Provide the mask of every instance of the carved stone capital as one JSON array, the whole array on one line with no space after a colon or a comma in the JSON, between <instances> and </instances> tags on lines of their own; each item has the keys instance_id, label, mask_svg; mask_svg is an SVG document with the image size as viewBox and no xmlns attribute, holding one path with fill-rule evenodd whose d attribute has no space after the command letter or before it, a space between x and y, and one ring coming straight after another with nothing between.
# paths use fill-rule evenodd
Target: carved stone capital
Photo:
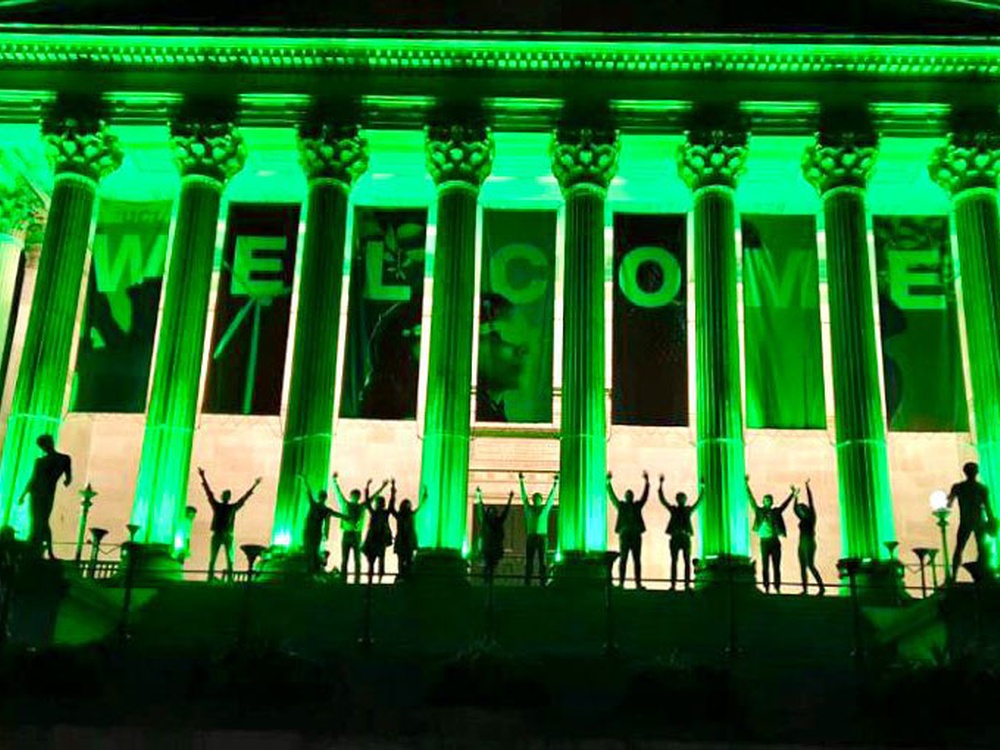
<instances>
[{"instance_id":1,"label":"carved stone capital","mask_svg":"<svg viewBox=\"0 0 1000 750\"><path fill-rule=\"evenodd\" d=\"M449 124L451 125L428 125L426 132L426 168L437 186L450 182L461 182L479 188L491 172L495 151L495 145L491 128L479 125Z\"/></svg>"},{"instance_id":2,"label":"carved stone capital","mask_svg":"<svg viewBox=\"0 0 1000 750\"><path fill-rule=\"evenodd\" d=\"M719 129L708 129L688 132L685 141L678 147L677 154L678 173L689 189L696 190L711 186L735 188L744 170L748 153L749 135L746 131Z\"/></svg>"},{"instance_id":3,"label":"carved stone capital","mask_svg":"<svg viewBox=\"0 0 1000 750\"><path fill-rule=\"evenodd\" d=\"M107 122L98 115L85 112L76 113L57 105L43 117L41 127L46 156L56 175L63 174L76 174L97 182L117 170L123 161L123 154L117 138L110 131Z\"/></svg>"},{"instance_id":4,"label":"carved stone capital","mask_svg":"<svg viewBox=\"0 0 1000 750\"><path fill-rule=\"evenodd\" d=\"M217 180L224 184L243 169L247 156L245 141L237 126L231 120L179 116L170 121L170 139L175 163L182 177L197 175Z\"/></svg>"},{"instance_id":5,"label":"carved stone capital","mask_svg":"<svg viewBox=\"0 0 1000 750\"><path fill-rule=\"evenodd\" d=\"M300 163L308 180L324 178L342 182L349 190L367 169L369 162L368 142L361 128L357 125L338 125L312 122L300 125L298 142Z\"/></svg>"},{"instance_id":6,"label":"carved stone capital","mask_svg":"<svg viewBox=\"0 0 1000 750\"><path fill-rule=\"evenodd\" d=\"M606 191L617 172L621 146L618 130L614 128L560 127L554 132L550 145L550 156L553 174L564 192L581 185L590 185Z\"/></svg>"},{"instance_id":7,"label":"carved stone capital","mask_svg":"<svg viewBox=\"0 0 1000 750\"><path fill-rule=\"evenodd\" d=\"M949 134L946 144L935 149L932 154L929 165L929 172L931 179L952 196L970 188L997 188L1000 171L1000 133L984 131L966 131Z\"/></svg>"},{"instance_id":8,"label":"carved stone capital","mask_svg":"<svg viewBox=\"0 0 1000 750\"><path fill-rule=\"evenodd\" d=\"M33 218L41 207L41 201L35 192L24 182L19 180L9 184L0 183L0 234L12 235L24 232Z\"/></svg>"},{"instance_id":9,"label":"carved stone capital","mask_svg":"<svg viewBox=\"0 0 1000 750\"><path fill-rule=\"evenodd\" d=\"M816 135L816 140L805 149L802 161L802 167L805 178L821 195L834 188L843 187L866 188L876 162L878 146L878 137L874 133L856 132L830 133L822 132Z\"/></svg>"}]
</instances>

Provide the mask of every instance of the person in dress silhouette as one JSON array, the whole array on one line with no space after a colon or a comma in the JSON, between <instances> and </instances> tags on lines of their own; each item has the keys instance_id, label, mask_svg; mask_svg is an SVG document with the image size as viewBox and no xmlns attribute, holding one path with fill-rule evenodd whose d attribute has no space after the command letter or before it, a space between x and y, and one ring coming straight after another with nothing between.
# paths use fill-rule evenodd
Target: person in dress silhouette
<instances>
[{"instance_id":1,"label":"person in dress silhouette","mask_svg":"<svg viewBox=\"0 0 1000 750\"><path fill-rule=\"evenodd\" d=\"M415 509L409 499L404 499L397 510L396 505L396 486L393 478L390 488L389 512L396 521L396 529L395 540L393 548L398 560L398 579L405 579L410 573L418 542L415 525L415 517L426 501L427 491L426 486L422 489L420 504Z\"/></svg>"},{"instance_id":2,"label":"person in dress silhouette","mask_svg":"<svg viewBox=\"0 0 1000 750\"><path fill-rule=\"evenodd\" d=\"M628 556L632 557L637 589L642 589L641 566L642 535L646 530L642 515L643 509L648 499L650 487L648 472L642 471L645 484L641 498L637 501L631 489L626 490L623 500L619 500L613 489L611 471L607 475L607 491L609 500L617 510L617 518L615 531L619 538L619 583L623 588Z\"/></svg>"},{"instance_id":3,"label":"person in dress silhouette","mask_svg":"<svg viewBox=\"0 0 1000 750\"><path fill-rule=\"evenodd\" d=\"M368 492L371 481L366 488L366 508L369 514L369 525L362 547L367 563L368 584L372 583L376 567L380 584L384 574L384 567L386 550L393 544L393 537L390 524L391 513L381 492L387 484L386 481L375 495L369 497ZM392 480L394 494L394 480Z\"/></svg>"},{"instance_id":4,"label":"person in dress silhouette","mask_svg":"<svg viewBox=\"0 0 1000 750\"><path fill-rule=\"evenodd\" d=\"M798 556L799 560L803 594L808 593L808 574L811 572L817 583L819 596L823 595L825 591L825 586L815 563L817 549L816 528L817 517L814 505L814 499L809 478L805 482L807 498L807 503L800 503L797 495L793 510L799 522L799 537Z\"/></svg>"},{"instance_id":5,"label":"person in dress silhouette","mask_svg":"<svg viewBox=\"0 0 1000 750\"><path fill-rule=\"evenodd\" d=\"M56 451L53 436L44 433L35 442L44 454L35 461L32 474L18 501L19 505L24 503L25 499L30 497L31 532L29 538L29 546L33 554L41 557L46 551L50 561L56 560L53 549L50 518L54 505L55 493L58 482L62 477L64 486L68 487L72 481L72 465L70 456Z\"/></svg>"},{"instance_id":6,"label":"person in dress silhouette","mask_svg":"<svg viewBox=\"0 0 1000 750\"><path fill-rule=\"evenodd\" d=\"M488 584L492 583L496 568L502 559L505 551L504 543L505 531L504 526L509 513L514 495L512 490L509 494L507 504L501 509L496 506L484 506L481 488L476 487L476 504L477 510L480 515L480 544L483 561L483 571L484 579Z\"/></svg>"},{"instance_id":7,"label":"person in dress silhouette","mask_svg":"<svg viewBox=\"0 0 1000 750\"><path fill-rule=\"evenodd\" d=\"M354 583L360 583L361 573L361 546L366 510L370 507L372 498L380 495L389 482L385 481L373 495L370 490L372 479L366 482L364 500L359 489L351 489L349 500L343 493L339 484L338 473L333 473L334 487L340 508L339 518L342 536L341 545L341 563L340 574L343 581L347 580L349 560L353 554L354 562Z\"/></svg>"},{"instance_id":8,"label":"person in dress silhouette","mask_svg":"<svg viewBox=\"0 0 1000 750\"><path fill-rule=\"evenodd\" d=\"M691 550L694 531L691 518L703 499L704 485L700 484L698 500L692 505L687 505L687 495L679 491L675 496L675 504L670 504L666 499L663 488L665 478L662 473L659 478L658 496L660 502L669 512L670 518L665 532L669 537L669 545L671 560L671 578L670 589L674 590L676 586L678 557L683 554L684 566L684 590L690 589L691 573Z\"/></svg>"},{"instance_id":9,"label":"person in dress silhouette","mask_svg":"<svg viewBox=\"0 0 1000 750\"><path fill-rule=\"evenodd\" d=\"M198 473L207 499L212 511L210 560L207 580L214 581L216 560L220 550L225 550L226 568L224 579L231 582L233 578L234 554L234 532L236 515L252 495L261 482L261 477L256 478L254 483L236 502L232 502L232 492L228 489L223 490L219 499L216 498L208 482L203 468L198 466Z\"/></svg>"},{"instance_id":10,"label":"person in dress silhouette","mask_svg":"<svg viewBox=\"0 0 1000 750\"><path fill-rule=\"evenodd\" d=\"M963 466L964 480L953 485L948 496L948 508L957 500L959 507L959 523L951 569L951 577L953 581L960 568L964 549L970 537L974 537L977 549L977 559L982 562L985 555L985 537L991 529L995 534L996 520L989 499L988 488L977 480L979 466L974 462L968 462Z\"/></svg>"},{"instance_id":11,"label":"person in dress silhouette","mask_svg":"<svg viewBox=\"0 0 1000 750\"><path fill-rule=\"evenodd\" d=\"M758 505L751 490L748 475L746 481L747 496L754 513L753 531L758 534L761 558L764 590L769 592L773 571L774 592L780 592L781 578L781 540L787 534L782 512L798 497L799 489L791 485L789 497L779 506L774 506L773 495L767 494L762 498L762 503Z\"/></svg>"},{"instance_id":12,"label":"person in dress silhouette","mask_svg":"<svg viewBox=\"0 0 1000 750\"><path fill-rule=\"evenodd\" d=\"M548 521L553 499L558 489L559 475L555 475L551 489L544 501L541 494L536 492L530 498L526 489L523 472L518 475L523 506L526 534L526 550L525 585L530 585L533 574L534 561L537 557L539 569L539 582L544 586L546 582L546 569Z\"/></svg>"}]
</instances>

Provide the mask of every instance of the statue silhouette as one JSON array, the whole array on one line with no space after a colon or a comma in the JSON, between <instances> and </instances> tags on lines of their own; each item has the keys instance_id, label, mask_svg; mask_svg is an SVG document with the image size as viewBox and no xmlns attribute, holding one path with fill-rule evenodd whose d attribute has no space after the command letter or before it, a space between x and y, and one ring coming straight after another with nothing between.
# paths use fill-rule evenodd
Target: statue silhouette
<instances>
[{"instance_id":1,"label":"statue silhouette","mask_svg":"<svg viewBox=\"0 0 1000 750\"><path fill-rule=\"evenodd\" d=\"M342 518L346 517L327 506L328 493L324 490L315 495L304 475L298 475L305 485L309 506L303 528L303 551L306 557L307 572L311 575L316 575L325 569L329 552L321 551L322 544L327 535L330 517Z\"/></svg>"},{"instance_id":2,"label":"statue silhouette","mask_svg":"<svg viewBox=\"0 0 1000 750\"><path fill-rule=\"evenodd\" d=\"M29 538L29 545L33 554L41 557L46 550L50 560L56 560L53 549L50 519L54 504L55 491L60 478L64 478L64 486L69 486L72 481L72 468L70 456L56 451L53 436L44 433L35 442L44 454L35 461L32 474L18 501L22 505L26 497L30 496L31 531Z\"/></svg>"},{"instance_id":3,"label":"statue silhouette","mask_svg":"<svg viewBox=\"0 0 1000 750\"><path fill-rule=\"evenodd\" d=\"M384 566L386 550L392 545L393 539L389 519L391 514L381 493L389 481L385 481L376 493L369 497L369 490L371 479L366 486L366 495L365 506L369 513L369 520L368 531L363 542L362 549L367 561L368 584L371 584L376 566L378 571L378 579L380 583L384 574Z\"/></svg>"},{"instance_id":4,"label":"statue silhouette","mask_svg":"<svg viewBox=\"0 0 1000 750\"><path fill-rule=\"evenodd\" d=\"M411 572L414 555L418 544L415 526L415 517L426 501L427 491L426 487L422 488L420 503L418 507L414 509L409 499L404 499L397 511L396 504L396 486L394 478L391 483L390 492L389 512L394 518L396 522L396 531L394 549L398 562L398 571L397 580L406 578Z\"/></svg>"},{"instance_id":5,"label":"statue silhouette","mask_svg":"<svg viewBox=\"0 0 1000 750\"><path fill-rule=\"evenodd\" d=\"M648 500L650 485L648 472L642 471L645 484L643 494L637 502L631 489L625 491L624 500L619 500L614 491L612 484L612 472L607 473L607 491L609 499L618 512L615 531L619 538L619 585L623 587L628 556L631 554L637 589L642 589L641 566L642 535L646 529L642 515L643 508Z\"/></svg>"},{"instance_id":6,"label":"statue silhouette","mask_svg":"<svg viewBox=\"0 0 1000 750\"><path fill-rule=\"evenodd\" d=\"M203 468L197 468L204 491L213 513L211 525L211 544L208 577L209 582L214 579L215 567L218 552L224 548L226 556L226 571L224 579L231 582L233 578L234 552L234 527L236 515L253 493L262 480L259 476L254 483L236 502L231 502L231 490L225 489L221 494L221 499L217 500L208 482Z\"/></svg>"},{"instance_id":7,"label":"statue silhouette","mask_svg":"<svg viewBox=\"0 0 1000 750\"><path fill-rule=\"evenodd\" d=\"M799 538L798 555L800 567L803 594L808 592L808 573L811 572L817 583L819 596L824 595L825 587L820 574L815 564L815 558L817 549L816 532L816 522L817 518L809 478L805 483L808 504L799 503L797 494L793 510L799 521Z\"/></svg>"},{"instance_id":8,"label":"statue silhouette","mask_svg":"<svg viewBox=\"0 0 1000 750\"><path fill-rule=\"evenodd\" d=\"M959 526L957 532L955 549L953 555L951 575L952 581L956 577L961 565L964 549L971 535L975 538L978 560L982 561L985 554L985 537L988 533L996 533L996 520L989 500L988 487L977 481L978 471L978 464L969 461L963 466L964 480L953 485L948 495L948 508L957 500L959 508Z\"/></svg>"},{"instance_id":9,"label":"statue silhouette","mask_svg":"<svg viewBox=\"0 0 1000 750\"><path fill-rule=\"evenodd\" d=\"M671 560L671 577L670 590L674 589L676 585L678 556L682 553L684 560L684 589L689 590L691 578L691 553L692 539L694 532L692 521L692 517L703 499L704 487L703 482L699 487L699 497L693 505L687 505L687 495L679 491L675 496L676 504L672 505L667 501L663 489L665 476L661 474L659 478L658 494L660 503L669 511L670 519L666 528L666 532L669 536L669 545Z\"/></svg>"},{"instance_id":10,"label":"statue silhouette","mask_svg":"<svg viewBox=\"0 0 1000 750\"><path fill-rule=\"evenodd\" d=\"M501 510L495 506L486 507L483 503L482 492L478 486L476 492L477 510L480 514L481 549L484 566L483 572L485 581L491 584L497 566L503 557L504 553L504 525L508 516L514 495L513 490L509 493L507 505Z\"/></svg>"},{"instance_id":11,"label":"statue silhouette","mask_svg":"<svg viewBox=\"0 0 1000 750\"><path fill-rule=\"evenodd\" d=\"M751 490L748 475L746 481L747 496L754 512L753 531L758 534L761 557L764 591L769 592L772 571L775 591L780 593L781 577L781 538L786 536L787 532L782 514L798 495L799 489L791 485L789 497L779 506L774 506L773 495L767 494L763 497L762 504L758 505Z\"/></svg>"},{"instance_id":12,"label":"statue silhouette","mask_svg":"<svg viewBox=\"0 0 1000 750\"><path fill-rule=\"evenodd\" d=\"M535 493L529 498L525 485L523 472L518 474L522 501L524 506L524 516L526 532L526 550L525 585L530 585L533 573L534 561L537 556L539 568L539 581L544 586L546 581L546 560L547 552L548 520L553 500L557 490L559 478L558 473L554 477L554 481L547 498L543 501L540 493Z\"/></svg>"}]
</instances>

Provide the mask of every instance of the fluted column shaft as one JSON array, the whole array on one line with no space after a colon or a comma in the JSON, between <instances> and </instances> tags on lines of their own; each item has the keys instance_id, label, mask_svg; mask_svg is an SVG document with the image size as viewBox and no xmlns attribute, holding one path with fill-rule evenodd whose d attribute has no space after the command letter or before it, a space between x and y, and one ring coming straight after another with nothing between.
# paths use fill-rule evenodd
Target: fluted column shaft
<instances>
[{"instance_id":1,"label":"fluted column shaft","mask_svg":"<svg viewBox=\"0 0 1000 750\"><path fill-rule=\"evenodd\" d=\"M492 134L486 127L453 125L427 128L427 167L438 189L436 238L434 254L431 327L421 472L421 484L427 494L418 522L420 547L459 555L465 540L467 508L475 281L476 218L479 188L491 170L494 150Z\"/></svg>"},{"instance_id":2,"label":"fluted column shaft","mask_svg":"<svg viewBox=\"0 0 1000 750\"><path fill-rule=\"evenodd\" d=\"M246 154L242 138L232 123L176 119L171 125L172 145L182 178L166 272L149 404L131 523L141 527L136 540L145 544L173 547L186 504L192 445L203 356L209 298L221 198L225 183L243 167Z\"/></svg>"},{"instance_id":3,"label":"fluted column shaft","mask_svg":"<svg viewBox=\"0 0 1000 750\"><path fill-rule=\"evenodd\" d=\"M27 505L16 508L17 499L25 489L38 453L34 443L41 434L49 434L57 439L61 421L76 317L83 281L84 262L92 227L98 180L120 166L122 155L115 137L109 133L105 122L97 117L54 111L42 124L48 158L55 171L55 180L28 322L0 464L0 497L4 525L12 523L21 537L28 532Z\"/></svg>"},{"instance_id":4,"label":"fluted column shaft","mask_svg":"<svg viewBox=\"0 0 1000 750\"><path fill-rule=\"evenodd\" d=\"M559 544L564 556L572 557L605 551L607 540L606 456L605 295L604 229L606 192L616 172L621 145L617 132L609 129L563 128L555 133L550 150L553 170L565 198L565 219L563 341L560 453Z\"/></svg>"},{"instance_id":5,"label":"fluted column shaft","mask_svg":"<svg viewBox=\"0 0 1000 750\"><path fill-rule=\"evenodd\" d=\"M1000 511L1000 369L1000 220L998 212L997 178L1000 171L1000 134L983 132L951 134L947 144L934 152L930 167L931 177L953 197L953 219L960 265L965 333L969 364L976 443L982 481L987 485L994 512ZM998 563L995 550L990 564L995 568Z\"/></svg>"},{"instance_id":6,"label":"fluted column shaft","mask_svg":"<svg viewBox=\"0 0 1000 750\"><path fill-rule=\"evenodd\" d=\"M747 133L710 130L690 133L678 153L679 174L694 192L693 210L696 346L696 419L698 474L703 487L703 503L700 513L702 554L707 563L749 563L749 531L745 469L737 291L737 279L735 186L744 168L748 141Z\"/></svg>"},{"instance_id":7,"label":"fluted column shaft","mask_svg":"<svg viewBox=\"0 0 1000 750\"><path fill-rule=\"evenodd\" d=\"M863 561L881 560L889 556L882 542L894 540L894 523L888 470L883 397L880 381L871 249L868 242L865 188L875 161L877 140L872 136L822 134L806 151L802 165L807 179L816 187L822 202L826 250L837 461L844 558Z\"/></svg>"},{"instance_id":8,"label":"fluted column shaft","mask_svg":"<svg viewBox=\"0 0 1000 750\"><path fill-rule=\"evenodd\" d=\"M19 268L25 240L24 233L32 215L40 205L39 199L26 183L18 181L11 185L0 185L0 400L2 400L5 370L2 365L8 359L7 343L10 339L12 324L17 303L15 296Z\"/></svg>"},{"instance_id":9,"label":"fluted column shaft","mask_svg":"<svg viewBox=\"0 0 1000 750\"><path fill-rule=\"evenodd\" d=\"M292 550L300 550L306 509L300 477L305 477L311 487L325 487L329 470L338 356L338 341L349 191L367 167L367 142L357 126L342 127L310 124L300 128L299 145L302 165L309 181L305 231L297 293L298 302L287 410L272 541L275 547Z\"/></svg>"}]
</instances>

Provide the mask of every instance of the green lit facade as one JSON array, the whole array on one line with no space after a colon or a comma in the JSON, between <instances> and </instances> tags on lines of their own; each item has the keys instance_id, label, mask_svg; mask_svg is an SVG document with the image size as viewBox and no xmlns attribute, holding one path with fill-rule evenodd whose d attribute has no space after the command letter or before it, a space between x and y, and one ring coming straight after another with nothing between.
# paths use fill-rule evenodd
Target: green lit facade
<instances>
[{"instance_id":1,"label":"green lit facade","mask_svg":"<svg viewBox=\"0 0 1000 750\"><path fill-rule=\"evenodd\" d=\"M772 191L774 205L811 206L821 237L821 279L825 286L843 556L876 565L890 555L884 543L895 540L869 198L873 172L902 164L922 181L894 198L901 206L952 203L951 232L962 295L962 329L975 443L985 483L1000 490L1000 229L996 204L1000 126L995 103L981 110L1000 77L1000 53L969 39L935 43L857 38L542 35L526 38L504 34L199 34L166 28L148 32L0 27L0 114L23 140L39 120L53 176L44 238L29 315L0 458L0 507L5 520L26 531L15 501L31 471L37 434L58 434L65 413L77 312L98 199L130 152L115 130L160 134L175 170L161 190L174 206L131 519L142 542L167 552L180 545L203 378L212 284L227 193L249 174L254 138L274 143L302 168L292 188L302 206L287 389L271 545L295 553L305 512L301 474L315 487L325 486L338 457L331 457L339 367L343 368L342 312L355 208L361 203L429 209L423 366L417 418L422 446L420 482L428 501L417 522L422 550L457 558L468 543L470 441L478 432L473 412L482 193L503 188L503 173L514 153L560 215L561 336L556 346L559 401L559 549L566 558L598 556L609 546L606 444L614 427L607 410L611 390L608 248L614 212L654 213L668 206L688 216L687 250L693 282L691 427L706 499L699 513L702 558L742 568L754 557L745 490L747 397L741 367L741 206L746 191ZM0 326L9 318L19 239L35 196L13 179L0 187ZM376 181L402 159L425 165L426 179L417 197L379 191ZM787 168L753 183L756 146ZM650 195L634 174L670 173L670 194ZM71 73L86 68L90 100L80 97ZM513 187L496 204L522 206ZM893 144L888 166L879 160L882 143ZM945 193L921 197L934 180ZM365 198L356 196L363 179L372 181ZM524 144L546 144L531 156Z\"/></svg>"}]
</instances>

